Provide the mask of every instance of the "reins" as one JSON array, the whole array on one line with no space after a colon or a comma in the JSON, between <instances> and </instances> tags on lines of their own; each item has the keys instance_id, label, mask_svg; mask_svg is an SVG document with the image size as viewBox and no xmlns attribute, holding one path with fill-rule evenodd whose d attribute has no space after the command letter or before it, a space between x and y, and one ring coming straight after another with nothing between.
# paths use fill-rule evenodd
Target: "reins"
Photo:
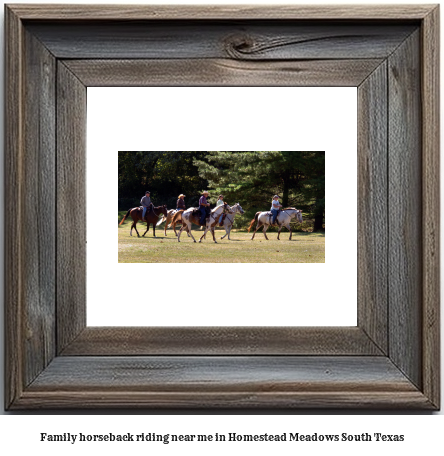
<instances>
[{"instance_id":1,"label":"reins","mask_svg":"<svg viewBox=\"0 0 444 456\"><path fill-rule=\"evenodd\" d=\"M226 216L227 219L230 220L230 223L234 224L234 219L236 214L238 211L238 209L236 209L236 211L231 210L229 211L228 212ZM229 215L233 215L233 219L229 219Z\"/></svg>"},{"instance_id":2,"label":"reins","mask_svg":"<svg viewBox=\"0 0 444 456\"><path fill-rule=\"evenodd\" d=\"M156 208L154 208L153 207L153 211L155 215L155 216L159 217L161 214L162 213L161 208L157 208L159 211L160 211L158 215L156 212Z\"/></svg>"}]
</instances>

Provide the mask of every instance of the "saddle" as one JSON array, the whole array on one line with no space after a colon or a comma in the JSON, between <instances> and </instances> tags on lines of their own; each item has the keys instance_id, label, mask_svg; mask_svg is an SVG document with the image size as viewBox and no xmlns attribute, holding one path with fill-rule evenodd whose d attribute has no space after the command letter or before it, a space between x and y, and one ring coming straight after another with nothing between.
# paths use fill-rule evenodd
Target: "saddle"
<instances>
[{"instance_id":1,"label":"saddle","mask_svg":"<svg viewBox=\"0 0 444 456\"><path fill-rule=\"evenodd\" d=\"M194 216L200 220L201 214L199 208L190 208L188 209L192 209L192 216ZM209 220L211 214L208 214L207 212L205 220ZM206 223L203 225L199 225L201 226L205 226L206 224Z\"/></svg>"},{"instance_id":2,"label":"saddle","mask_svg":"<svg viewBox=\"0 0 444 456\"><path fill-rule=\"evenodd\" d=\"M142 220L145 221L147 220L145 220L146 218L146 217L151 210L151 206L150 206L148 207L147 208L147 209L145 213L145 219ZM141 211L141 216L143 213L144 206L143 208L143 206L139 206L139 210Z\"/></svg>"},{"instance_id":3,"label":"saddle","mask_svg":"<svg viewBox=\"0 0 444 456\"><path fill-rule=\"evenodd\" d=\"M272 226L279 226L279 224L277 222L277 218L279 215L281 211L282 210L279 210L276 218L276 222L273 224L272 225L273 215L271 212L271 211L266 212L266 214L269 218L269 225Z\"/></svg>"},{"instance_id":4,"label":"saddle","mask_svg":"<svg viewBox=\"0 0 444 456\"><path fill-rule=\"evenodd\" d=\"M220 223L219 224L220 228L221 227L223 226L226 215L226 214L225 212L222 216L222 219Z\"/></svg>"}]
</instances>

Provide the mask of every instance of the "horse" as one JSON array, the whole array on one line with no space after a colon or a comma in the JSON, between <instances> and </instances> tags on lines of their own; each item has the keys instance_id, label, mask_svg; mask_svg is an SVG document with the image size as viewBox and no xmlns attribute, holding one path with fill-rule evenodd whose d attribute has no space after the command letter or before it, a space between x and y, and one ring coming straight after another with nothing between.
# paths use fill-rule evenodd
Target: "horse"
<instances>
[{"instance_id":1,"label":"horse","mask_svg":"<svg viewBox=\"0 0 444 456\"><path fill-rule=\"evenodd\" d=\"M172 225L170 220L173 220L174 213L175 215L177 211L177 209L170 209L165 217L165 214L162 219L157 222L158 227L161 223L166 222L165 225L165 236L167 236L166 231L167 228L172 227L177 238L176 228L176 224ZM183 219L182 218L182 217L177 220L178 222Z\"/></svg>"},{"instance_id":2,"label":"horse","mask_svg":"<svg viewBox=\"0 0 444 456\"><path fill-rule=\"evenodd\" d=\"M149 227L152 222L153 226L153 237L155 237L155 228L159 218L161 214L167 215L167 209L166 205L162 205L164 206L154 207L152 211L145 213L145 219L147 220L142 220L142 216L143 210L141 207L130 208L119 224L120 226L124 222L129 215L130 215L133 221L131 228L130 233L131 237L133 228L136 230L138 237L140 237L139 233L136 227L138 221L147 221L147 229L143 235L144 236L149 231Z\"/></svg>"},{"instance_id":3,"label":"horse","mask_svg":"<svg viewBox=\"0 0 444 456\"><path fill-rule=\"evenodd\" d=\"M225 203L222 205L218 206L211 211L209 218L206 219L205 230L199 241L200 243L210 229L211 230L213 237L214 242L217 243L214 233L214 228L216 225L220 216L223 213L232 209ZM194 242L196 241L191 231L191 227L193 223L196 225L201 226L200 221L200 213L194 216L193 212L195 212L195 208L191 208L181 213L182 221L182 226L179 232L178 238L178 242L180 242L180 237L183 230L186 229L190 234ZM177 222L179 214L175 214L172 223Z\"/></svg>"},{"instance_id":4,"label":"horse","mask_svg":"<svg viewBox=\"0 0 444 456\"><path fill-rule=\"evenodd\" d=\"M241 215L245 214L243 209L238 202L235 205L231 206L231 210L227 213L224 220L223 221L223 226L226 232L226 234L220 238L223 239L228 235L228 239L231 240L230 237L230 233L234 222L234 218L236 214L236 213L240 213Z\"/></svg>"},{"instance_id":5,"label":"horse","mask_svg":"<svg viewBox=\"0 0 444 456\"><path fill-rule=\"evenodd\" d=\"M226 234L220 238L223 239L228 235L228 239L231 240L230 237L230 233L234 222L234 218L237 212L238 213L242 215L244 215L244 211L242 207L241 207L239 203L234 204L236 205L231 206L231 210L228 213L223 221L223 226L226 232Z\"/></svg>"},{"instance_id":6,"label":"horse","mask_svg":"<svg viewBox=\"0 0 444 456\"><path fill-rule=\"evenodd\" d=\"M167 228L172 227L177 238L178 235L175 228L177 222L181 221L181 216L177 218L176 222L173 225L172 220L175 214L179 212L179 210L175 209L172 209L168 210L167 215L162 218L157 224L157 226L166 221L164 231L166 237L167 235Z\"/></svg>"},{"instance_id":7,"label":"horse","mask_svg":"<svg viewBox=\"0 0 444 456\"><path fill-rule=\"evenodd\" d=\"M279 227L277 240L280 240L279 236L283 226L284 226L290 231L290 235L289 240L293 239L292 238L292 232L290 224L291 221L295 216L300 223L302 223L302 211L294 208L286 208L279 212L276 221ZM251 240L253 240L257 230L262 226L264 226L263 232L266 240L269 240L266 234L268 228L271 224L271 217L270 212L257 212L248 229L249 233L255 222L257 222L257 226L252 236Z\"/></svg>"}]
</instances>

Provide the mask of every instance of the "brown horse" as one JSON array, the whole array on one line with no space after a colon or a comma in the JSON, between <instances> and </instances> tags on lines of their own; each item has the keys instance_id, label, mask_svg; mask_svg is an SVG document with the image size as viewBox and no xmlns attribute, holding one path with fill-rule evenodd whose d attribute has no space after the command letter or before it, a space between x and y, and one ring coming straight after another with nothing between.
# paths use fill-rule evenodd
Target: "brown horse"
<instances>
[{"instance_id":1,"label":"brown horse","mask_svg":"<svg viewBox=\"0 0 444 456\"><path fill-rule=\"evenodd\" d=\"M162 220L158 222L158 226L159 225L165 221L165 226L164 228L165 236L167 236L167 228L172 227L175 233L176 237L178 236L176 229L176 224L182 220L181 217L183 210L171 209L168 212L166 217L164 216ZM177 218L173 222L173 216L177 214L178 214Z\"/></svg>"},{"instance_id":2,"label":"brown horse","mask_svg":"<svg viewBox=\"0 0 444 456\"><path fill-rule=\"evenodd\" d=\"M149 231L149 227L152 222L153 226L153 237L155 237L155 228L158 221L160 215L163 214L165 217L168 213L166 205L162 205L164 206L154 207L152 211L145 213L145 220L142 219L143 208L139 207L129 209L125 216L123 218L119 225L123 223L129 214L133 220L130 233L131 237L133 228L136 230L138 237L140 237L139 233L136 227L138 221L147 221L147 229L143 235L144 236Z\"/></svg>"}]
</instances>

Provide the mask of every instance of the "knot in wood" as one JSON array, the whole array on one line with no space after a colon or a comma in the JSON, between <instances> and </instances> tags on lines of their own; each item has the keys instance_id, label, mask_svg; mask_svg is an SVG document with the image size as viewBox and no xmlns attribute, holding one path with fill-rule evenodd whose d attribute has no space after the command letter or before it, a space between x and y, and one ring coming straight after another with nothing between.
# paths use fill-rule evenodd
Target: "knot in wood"
<instances>
[{"instance_id":1,"label":"knot in wood","mask_svg":"<svg viewBox=\"0 0 444 456\"><path fill-rule=\"evenodd\" d=\"M251 36L242 34L243 35L238 34L234 35L231 35L225 39L224 47L226 52L231 58L240 59L244 58L255 51L254 49L255 45L254 40Z\"/></svg>"}]
</instances>

